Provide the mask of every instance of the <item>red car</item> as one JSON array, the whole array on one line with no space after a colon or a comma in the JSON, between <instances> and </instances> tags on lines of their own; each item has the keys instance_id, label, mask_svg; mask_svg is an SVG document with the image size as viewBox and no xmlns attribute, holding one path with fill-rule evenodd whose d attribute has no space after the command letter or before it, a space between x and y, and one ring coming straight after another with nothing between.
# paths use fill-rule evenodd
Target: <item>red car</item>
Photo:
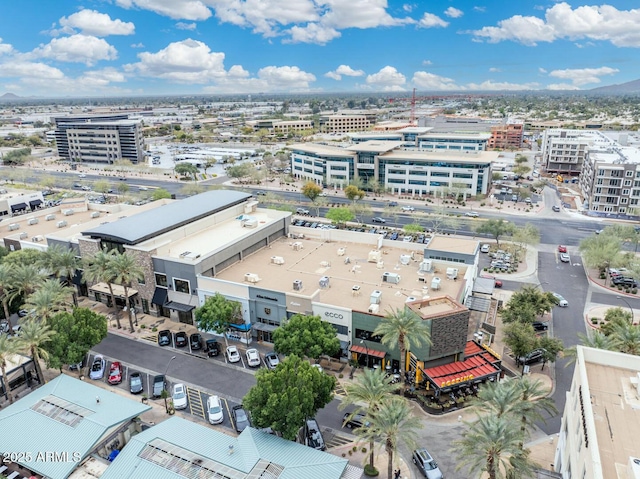
<instances>
[{"instance_id":1,"label":"red car","mask_svg":"<svg viewBox=\"0 0 640 479\"><path fill-rule=\"evenodd\" d=\"M497 279L493 276L486 274L482 274L481 277L484 278L489 279L493 279L495 288L501 288L503 285L502 281Z\"/></svg>"},{"instance_id":2,"label":"red car","mask_svg":"<svg viewBox=\"0 0 640 479\"><path fill-rule=\"evenodd\" d=\"M116 384L120 384L122 381L122 368L120 362L113 362L110 367L110 370L108 380L109 384L115 385Z\"/></svg>"},{"instance_id":3,"label":"red car","mask_svg":"<svg viewBox=\"0 0 640 479\"><path fill-rule=\"evenodd\" d=\"M563 245L559 245L558 248L558 252L561 253L567 253L567 247Z\"/></svg>"}]
</instances>

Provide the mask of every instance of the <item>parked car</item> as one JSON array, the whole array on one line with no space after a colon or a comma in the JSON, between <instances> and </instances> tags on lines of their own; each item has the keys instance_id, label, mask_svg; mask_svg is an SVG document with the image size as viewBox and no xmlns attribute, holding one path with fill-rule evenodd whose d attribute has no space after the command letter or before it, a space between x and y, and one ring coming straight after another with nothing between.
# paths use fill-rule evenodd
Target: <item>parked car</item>
<instances>
[{"instance_id":1,"label":"parked car","mask_svg":"<svg viewBox=\"0 0 640 479\"><path fill-rule=\"evenodd\" d=\"M548 330L548 323L546 322L537 321L532 323L534 330L539 332Z\"/></svg>"},{"instance_id":2,"label":"parked car","mask_svg":"<svg viewBox=\"0 0 640 479\"><path fill-rule=\"evenodd\" d=\"M207 407L208 419L211 424L221 424L224 420L224 414L220 398L218 395L208 396L207 403Z\"/></svg>"},{"instance_id":3,"label":"parked car","mask_svg":"<svg viewBox=\"0 0 640 479\"><path fill-rule=\"evenodd\" d=\"M188 342L188 338L187 333L183 331L180 331L175 333L175 346L178 347L184 347L186 346Z\"/></svg>"},{"instance_id":4,"label":"parked car","mask_svg":"<svg viewBox=\"0 0 640 479\"><path fill-rule=\"evenodd\" d=\"M411 212L415 211L415 207L406 205L401 207L402 211Z\"/></svg>"},{"instance_id":5,"label":"parked car","mask_svg":"<svg viewBox=\"0 0 640 479\"><path fill-rule=\"evenodd\" d=\"M424 448L413 450L412 458L413 462L424 477L428 479L443 479L443 475L436 462L429 452Z\"/></svg>"},{"instance_id":6,"label":"parked car","mask_svg":"<svg viewBox=\"0 0 640 479\"><path fill-rule=\"evenodd\" d=\"M214 357L219 355L220 349L219 343L218 343L216 339L208 339L205 343L205 353L206 351L208 357Z\"/></svg>"},{"instance_id":7,"label":"parked car","mask_svg":"<svg viewBox=\"0 0 640 479\"><path fill-rule=\"evenodd\" d=\"M227 358L230 363L235 363L240 361L240 355L238 351L236 346L232 345L226 348L226 354Z\"/></svg>"},{"instance_id":8,"label":"parked car","mask_svg":"<svg viewBox=\"0 0 640 479\"><path fill-rule=\"evenodd\" d=\"M257 190L255 194L258 196L266 196L267 193L266 192L262 190Z\"/></svg>"},{"instance_id":9,"label":"parked car","mask_svg":"<svg viewBox=\"0 0 640 479\"><path fill-rule=\"evenodd\" d=\"M198 333L194 333L190 335L189 340L190 347L192 351L199 350L203 349L202 348L202 336Z\"/></svg>"},{"instance_id":10,"label":"parked car","mask_svg":"<svg viewBox=\"0 0 640 479\"><path fill-rule=\"evenodd\" d=\"M397 240L399 235L399 233L397 232L393 232L390 237L389 239L392 240Z\"/></svg>"},{"instance_id":11,"label":"parked car","mask_svg":"<svg viewBox=\"0 0 640 479\"><path fill-rule=\"evenodd\" d=\"M494 287L497 288L501 288L503 285L502 281L495 278L496 277L488 274L481 274L481 276L480 277L488 279L493 279L494 281Z\"/></svg>"},{"instance_id":12,"label":"parked car","mask_svg":"<svg viewBox=\"0 0 640 479\"><path fill-rule=\"evenodd\" d=\"M162 395L162 391L165 390L165 379L164 375L156 375L153 380L152 395L153 398L157 398L161 396Z\"/></svg>"},{"instance_id":13,"label":"parked car","mask_svg":"<svg viewBox=\"0 0 640 479\"><path fill-rule=\"evenodd\" d=\"M552 295L556 298L557 302L557 305L561 307L566 307L568 306L568 302L564 297L557 293L553 292L552 291Z\"/></svg>"},{"instance_id":14,"label":"parked car","mask_svg":"<svg viewBox=\"0 0 640 479\"><path fill-rule=\"evenodd\" d=\"M544 349L535 349L529 353L525 356L518 357L518 363L525 365L536 363L542 361L544 357Z\"/></svg>"},{"instance_id":15,"label":"parked car","mask_svg":"<svg viewBox=\"0 0 640 479\"><path fill-rule=\"evenodd\" d=\"M528 197L524 199L525 203L529 204L533 203L532 202L531 198Z\"/></svg>"},{"instance_id":16,"label":"parked car","mask_svg":"<svg viewBox=\"0 0 640 479\"><path fill-rule=\"evenodd\" d=\"M326 450L326 445L321 433L320 428L315 418L311 418L306 421L304 428L304 441L306 446L322 451Z\"/></svg>"},{"instance_id":17,"label":"parked car","mask_svg":"<svg viewBox=\"0 0 640 479\"><path fill-rule=\"evenodd\" d=\"M489 253L490 249L490 245L488 244L483 244L481 247L480 251L483 253Z\"/></svg>"},{"instance_id":18,"label":"parked car","mask_svg":"<svg viewBox=\"0 0 640 479\"><path fill-rule=\"evenodd\" d=\"M553 207L552 205L552 210L555 212L560 212L560 207L556 205L554 205Z\"/></svg>"},{"instance_id":19,"label":"parked car","mask_svg":"<svg viewBox=\"0 0 640 479\"><path fill-rule=\"evenodd\" d=\"M558 248L558 252L561 253L567 253L567 247L564 245L559 245Z\"/></svg>"},{"instance_id":20,"label":"parked car","mask_svg":"<svg viewBox=\"0 0 640 479\"><path fill-rule=\"evenodd\" d=\"M237 405L232 408L231 412L233 419L234 426L237 432L241 432L247 427L251 425L249 417L247 413L244 409L242 405Z\"/></svg>"},{"instance_id":21,"label":"parked car","mask_svg":"<svg viewBox=\"0 0 640 479\"><path fill-rule=\"evenodd\" d=\"M247 362L250 367L256 367L260 366L261 362L260 355L257 349L252 348L247 350L245 354L246 354Z\"/></svg>"},{"instance_id":22,"label":"parked car","mask_svg":"<svg viewBox=\"0 0 640 479\"><path fill-rule=\"evenodd\" d=\"M188 401L187 398L186 389L183 383L178 383L173 386L172 400L175 410L182 409L186 409Z\"/></svg>"},{"instance_id":23,"label":"parked car","mask_svg":"<svg viewBox=\"0 0 640 479\"><path fill-rule=\"evenodd\" d=\"M101 355L96 355L92 363L90 374L90 379L95 380L102 379L105 373L105 367L106 363L104 357Z\"/></svg>"},{"instance_id":24,"label":"parked car","mask_svg":"<svg viewBox=\"0 0 640 479\"><path fill-rule=\"evenodd\" d=\"M561 253L560 256L560 261L564 263L569 263L570 261L570 255L566 253Z\"/></svg>"},{"instance_id":25,"label":"parked car","mask_svg":"<svg viewBox=\"0 0 640 479\"><path fill-rule=\"evenodd\" d=\"M296 214L303 215L309 215L310 213L311 212L307 209L303 208L297 208L296 213Z\"/></svg>"},{"instance_id":26,"label":"parked car","mask_svg":"<svg viewBox=\"0 0 640 479\"><path fill-rule=\"evenodd\" d=\"M386 220L384 218L380 217L373 217L371 221L374 223L378 223L382 224L386 223Z\"/></svg>"},{"instance_id":27,"label":"parked car","mask_svg":"<svg viewBox=\"0 0 640 479\"><path fill-rule=\"evenodd\" d=\"M130 374L129 383L129 387L131 394L138 394L143 392L143 384L141 374L138 372L134 372Z\"/></svg>"},{"instance_id":28,"label":"parked car","mask_svg":"<svg viewBox=\"0 0 640 479\"><path fill-rule=\"evenodd\" d=\"M280 361L278 356L277 353L276 353L272 351L265 354L265 362L267 366L268 369L275 370L278 365Z\"/></svg>"},{"instance_id":29,"label":"parked car","mask_svg":"<svg viewBox=\"0 0 640 479\"><path fill-rule=\"evenodd\" d=\"M343 417L343 426L351 429L355 429L359 428L363 426L368 426L370 422L366 420L366 416L364 414L358 413L352 415L352 413L345 413Z\"/></svg>"},{"instance_id":30,"label":"parked car","mask_svg":"<svg viewBox=\"0 0 640 479\"><path fill-rule=\"evenodd\" d=\"M407 235L403 237L403 242L411 242L413 241L413 237L411 235Z\"/></svg>"},{"instance_id":31,"label":"parked car","mask_svg":"<svg viewBox=\"0 0 640 479\"><path fill-rule=\"evenodd\" d=\"M479 217L479 214L476 212L470 211L465 213L465 216L475 218Z\"/></svg>"},{"instance_id":32,"label":"parked car","mask_svg":"<svg viewBox=\"0 0 640 479\"><path fill-rule=\"evenodd\" d=\"M321 365L316 363L314 364L310 365L321 373L323 372L323 369Z\"/></svg>"},{"instance_id":33,"label":"parked car","mask_svg":"<svg viewBox=\"0 0 640 479\"><path fill-rule=\"evenodd\" d=\"M637 288L638 287L638 283L635 279L631 277L622 276L618 276L613 278L612 282L615 286L619 285L627 287Z\"/></svg>"},{"instance_id":34,"label":"parked car","mask_svg":"<svg viewBox=\"0 0 640 479\"><path fill-rule=\"evenodd\" d=\"M398 202L394 201L390 201L388 204L389 207L396 207L398 206Z\"/></svg>"},{"instance_id":35,"label":"parked car","mask_svg":"<svg viewBox=\"0 0 640 479\"><path fill-rule=\"evenodd\" d=\"M118 362L113 362L110 367L108 379L109 384L115 385L122 383L122 365Z\"/></svg>"},{"instance_id":36,"label":"parked car","mask_svg":"<svg viewBox=\"0 0 640 479\"><path fill-rule=\"evenodd\" d=\"M163 330L158 332L158 344L161 346L167 346L171 344L171 331L169 330Z\"/></svg>"}]
</instances>

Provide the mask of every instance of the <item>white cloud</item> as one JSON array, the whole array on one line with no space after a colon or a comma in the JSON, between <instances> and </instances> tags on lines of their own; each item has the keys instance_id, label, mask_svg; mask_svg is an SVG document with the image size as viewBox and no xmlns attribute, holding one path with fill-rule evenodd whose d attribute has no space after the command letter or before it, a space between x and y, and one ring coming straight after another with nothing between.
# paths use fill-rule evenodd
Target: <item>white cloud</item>
<instances>
[{"instance_id":1,"label":"white cloud","mask_svg":"<svg viewBox=\"0 0 640 479\"><path fill-rule=\"evenodd\" d=\"M5 43L4 44L1 37L0 40L0 55L8 54L13 52L14 51L12 45Z\"/></svg>"},{"instance_id":2,"label":"white cloud","mask_svg":"<svg viewBox=\"0 0 640 479\"><path fill-rule=\"evenodd\" d=\"M640 9L620 10L610 5L590 6L580 6L574 9L567 3L563 2L554 5L546 10L544 19L532 16L525 16L517 15L499 22L497 26L489 26L473 32L476 37L493 43L508 40L519 42L533 47L539 42L551 42L558 39L578 40L585 39L607 41L618 47L640 47L640 31L637 27L640 22Z\"/></svg>"},{"instance_id":3,"label":"white cloud","mask_svg":"<svg viewBox=\"0 0 640 479\"><path fill-rule=\"evenodd\" d=\"M547 70L541 67L539 67L538 70L540 73L546 74L547 72Z\"/></svg>"},{"instance_id":4,"label":"white cloud","mask_svg":"<svg viewBox=\"0 0 640 479\"><path fill-rule=\"evenodd\" d=\"M427 66L434 64L429 60L423 60L422 63L422 65Z\"/></svg>"},{"instance_id":5,"label":"white cloud","mask_svg":"<svg viewBox=\"0 0 640 479\"><path fill-rule=\"evenodd\" d=\"M183 0L179 1L171 0L116 0L116 4L121 7L128 9L135 8L152 11L158 14L166 16L173 19L180 19L200 21L210 18L212 14L209 8L201 0Z\"/></svg>"},{"instance_id":6,"label":"white cloud","mask_svg":"<svg viewBox=\"0 0 640 479\"><path fill-rule=\"evenodd\" d=\"M64 78L64 73L59 69L40 62L16 61L11 61L0 65L0 77L15 78L13 77L26 78L36 78L46 80L54 80Z\"/></svg>"},{"instance_id":7,"label":"white cloud","mask_svg":"<svg viewBox=\"0 0 640 479\"><path fill-rule=\"evenodd\" d=\"M309 88L309 83L317 79L313 74L302 71L298 66L285 66L279 67L273 66L269 66L258 70L258 77L269 85L271 89L280 90L284 90L293 89L297 90Z\"/></svg>"},{"instance_id":8,"label":"white cloud","mask_svg":"<svg viewBox=\"0 0 640 479\"><path fill-rule=\"evenodd\" d=\"M197 25L194 23L177 22L175 25L177 29L184 30L195 30Z\"/></svg>"},{"instance_id":9,"label":"white cloud","mask_svg":"<svg viewBox=\"0 0 640 479\"><path fill-rule=\"evenodd\" d=\"M464 88L457 85L453 79L440 76L424 71L416 71L413 76L412 81L416 87L427 90L463 90Z\"/></svg>"},{"instance_id":10,"label":"white cloud","mask_svg":"<svg viewBox=\"0 0 640 479\"><path fill-rule=\"evenodd\" d=\"M342 79L342 76L333 71L330 71L324 74L325 77L330 78L334 80L339 81Z\"/></svg>"},{"instance_id":11,"label":"white cloud","mask_svg":"<svg viewBox=\"0 0 640 479\"><path fill-rule=\"evenodd\" d=\"M140 49L138 48L143 48L146 46L141 42L137 43L135 43L130 45L131 48Z\"/></svg>"},{"instance_id":12,"label":"white cloud","mask_svg":"<svg viewBox=\"0 0 640 479\"><path fill-rule=\"evenodd\" d=\"M418 22L418 26L426 28L439 27L446 27L450 24L436 15L431 13L425 12L421 20Z\"/></svg>"},{"instance_id":13,"label":"white cloud","mask_svg":"<svg viewBox=\"0 0 640 479\"><path fill-rule=\"evenodd\" d=\"M496 72L500 72L503 71L499 68L495 67L491 67L490 69L489 67L489 72L496 73Z\"/></svg>"},{"instance_id":14,"label":"white cloud","mask_svg":"<svg viewBox=\"0 0 640 479\"><path fill-rule=\"evenodd\" d=\"M78 29L82 34L97 36L120 35L132 35L135 31L135 25L130 22L124 22L118 19L112 20L109 15L93 10L84 9L67 17L60 18L59 22L62 27L62 31L66 33L75 33Z\"/></svg>"},{"instance_id":15,"label":"white cloud","mask_svg":"<svg viewBox=\"0 0 640 479\"><path fill-rule=\"evenodd\" d=\"M574 86L578 87L584 85L592 83L600 83L601 81L600 76L612 75L620 71L617 69L606 67L602 67L598 68L571 69L557 70L550 71L548 76L565 80L570 80Z\"/></svg>"},{"instance_id":16,"label":"white cloud","mask_svg":"<svg viewBox=\"0 0 640 479\"><path fill-rule=\"evenodd\" d=\"M520 84L505 82L495 82L492 80L488 80L478 84L474 83L470 83L466 85L467 90L488 91L500 91L507 90L511 91L526 90L536 90L540 88L539 84L535 82Z\"/></svg>"},{"instance_id":17,"label":"white cloud","mask_svg":"<svg viewBox=\"0 0 640 479\"><path fill-rule=\"evenodd\" d=\"M400 87L406 83L406 77L391 66L384 66L379 72L366 76L366 83L374 86L381 87L386 91L392 87Z\"/></svg>"},{"instance_id":18,"label":"white cloud","mask_svg":"<svg viewBox=\"0 0 640 479\"><path fill-rule=\"evenodd\" d=\"M73 62L84 63L90 66L101 60L114 60L118 57L117 50L103 39L92 36L77 34L68 37L56 38L52 39L48 44L41 45L32 51L28 56L32 56L38 58L47 58L64 62Z\"/></svg>"},{"instance_id":19,"label":"white cloud","mask_svg":"<svg viewBox=\"0 0 640 479\"><path fill-rule=\"evenodd\" d=\"M464 15L463 11L453 7L450 7L445 10L444 14L449 17L452 18L458 18Z\"/></svg>"},{"instance_id":20,"label":"white cloud","mask_svg":"<svg viewBox=\"0 0 640 479\"><path fill-rule=\"evenodd\" d=\"M322 26L321 24L311 23L304 27L294 26L287 31L291 36L289 40L283 41L286 43L314 43L323 45L336 38L340 37L341 33L331 27Z\"/></svg>"},{"instance_id":21,"label":"white cloud","mask_svg":"<svg viewBox=\"0 0 640 479\"><path fill-rule=\"evenodd\" d=\"M475 6L474 5L473 10L478 12L483 13L486 11L486 7L482 6Z\"/></svg>"},{"instance_id":22,"label":"white cloud","mask_svg":"<svg viewBox=\"0 0 640 479\"><path fill-rule=\"evenodd\" d=\"M580 88L574 85L568 84L550 84L545 88L548 90L579 90Z\"/></svg>"},{"instance_id":23,"label":"white cloud","mask_svg":"<svg viewBox=\"0 0 640 479\"><path fill-rule=\"evenodd\" d=\"M414 9L415 5L409 4L404 4L402 7L405 12L409 13Z\"/></svg>"},{"instance_id":24,"label":"white cloud","mask_svg":"<svg viewBox=\"0 0 640 479\"><path fill-rule=\"evenodd\" d=\"M327 72L324 76L338 81L341 80L343 75L346 76L357 77L362 76L366 73L362 70L354 70L349 65L341 65L334 71Z\"/></svg>"},{"instance_id":25,"label":"white cloud","mask_svg":"<svg viewBox=\"0 0 640 479\"><path fill-rule=\"evenodd\" d=\"M104 87L109 85L112 83L122 83L126 81L125 75L121 72L114 68L107 68L99 70L87 71L78 79L83 83L92 85L95 87Z\"/></svg>"}]
</instances>

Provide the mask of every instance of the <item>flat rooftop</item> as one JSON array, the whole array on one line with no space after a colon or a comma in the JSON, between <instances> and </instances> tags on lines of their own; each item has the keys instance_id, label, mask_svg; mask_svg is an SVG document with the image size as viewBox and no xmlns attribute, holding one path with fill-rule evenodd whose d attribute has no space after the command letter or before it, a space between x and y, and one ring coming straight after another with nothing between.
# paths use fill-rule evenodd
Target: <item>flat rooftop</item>
<instances>
[{"instance_id":1,"label":"flat rooftop","mask_svg":"<svg viewBox=\"0 0 640 479\"><path fill-rule=\"evenodd\" d=\"M346 150L358 152L364 152L385 153L393 150L400 147L404 146L404 141L380 140L370 140L364 142L349 146Z\"/></svg>"},{"instance_id":2,"label":"flat rooftop","mask_svg":"<svg viewBox=\"0 0 640 479\"><path fill-rule=\"evenodd\" d=\"M376 262L369 262L369 253L376 250L372 245L336 241L328 243L318 240L281 238L265 248L249 256L243 262L237 263L217 274L216 279L245 283L245 274L254 273L261 279L253 286L277 291L302 295L315 301L365 312L369 310L371 293L376 290L382 292L379 313L383 314L389 309L402 307L409 298L419 299L446 296L458 299L464 284L463 278L467 269L466 265L458 264L458 280L447 280L445 265L435 264L434 272L417 273L424 255L415 252L410 260L411 251L400 248L383 247L380 251L379 259L383 264L379 266ZM400 275L399 284L382 281L384 272ZM434 291L431 287L433 277L440 277L440 290ZM302 281L302 290L294 291L293 287L294 281ZM323 277L328 277L328 287L319 286ZM271 258L283 258L284 264L274 264ZM401 255L409 255L402 259L409 264L402 264Z\"/></svg>"},{"instance_id":3,"label":"flat rooftop","mask_svg":"<svg viewBox=\"0 0 640 479\"><path fill-rule=\"evenodd\" d=\"M435 152L417 150L399 149L382 154L381 158L387 160L391 159L420 162L432 162L442 161L460 163L490 163L496 161L501 153L490 151L482 151L462 152L455 150L439 150Z\"/></svg>"},{"instance_id":4,"label":"flat rooftop","mask_svg":"<svg viewBox=\"0 0 640 479\"><path fill-rule=\"evenodd\" d=\"M429 243L425 249L435 251L445 251L454 253L469 254L475 254L476 250L478 247L479 241L470 239L447 236L433 235Z\"/></svg>"},{"instance_id":5,"label":"flat rooftop","mask_svg":"<svg viewBox=\"0 0 640 479\"><path fill-rule=\"evenodd\" d=\"M329 156L351 158L355 157L355 152L351 151L335 146L322 145L313 143L307 143L303 144L294 144L287 147L290 150L304 152L321 156Z\"/></svg>"}]
</instances>

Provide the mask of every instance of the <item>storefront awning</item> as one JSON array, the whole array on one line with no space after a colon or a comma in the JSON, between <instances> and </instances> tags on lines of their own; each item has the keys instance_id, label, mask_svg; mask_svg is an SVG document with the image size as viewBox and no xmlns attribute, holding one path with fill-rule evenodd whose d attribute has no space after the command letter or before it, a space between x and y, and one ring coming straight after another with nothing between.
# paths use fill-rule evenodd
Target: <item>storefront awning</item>
<instances>
[{"instance_id":1,"label":"storefront awning","mask_svg":"<svg viewBox=\"0 0 640 479\"><path fill-rule=\"evenodd\" d=\"M23 210L27 208L27 205L24 203L19 203L11 206L12 211L16 211Z\"/></svg>"},{"instance_id":2,"label":"storefront awning","mask_svg":"<svg viewBox=\"0 0 640 479\"><path fill-rule=\"evenodd\" d=\"M33 200L29 201L29 204L32 209L39 207L43 202L39 199L35 199L37 200Z\"/></svg>"},{"instance_id":3,"label":"storefront awning","mask_svg":"<svg viewBox=\"0 0 640 479\"><path fill-rule=\"evenodd\" d=\"M89 290L100 293L109 295L110 293L109 287L107 283L101 282L102 283L97 283L89 288ZM124 287L116 284L112 284L113 293L115 297L124 298ZM129 297L135 296L139 292L136 290L129 287L127 292Z\"/></svg>"},{"instance_id":4,"label":"storefront awning","mask_svg":"<svg viewBox=\"0 0 640 479\"><path fill-rule=\"evenodd\" d=\"M257 322L251 325L252 329L259 331L262 331L271 332L276 330L278 326L263 323Z\"/></svg>"},{"instance_id":5,"label":"storefront awning","mask_svg":"<svg viewBox=\"0 0 640 479\"><path fill-rule=\"evenodd\" d=\"M167 301L168 292L167 289L168 288L156 287L152 299L151 303L160 306L164 306Z\"/></svg>"},{"instance_id":6,"label":"storefront awning","mask_svg":"<svg viewBox=\"0 0 640 479\"><path fill-rule=\"evenodd\" d=\"M243 324L229 324L230 329L234 329L240 331L249 331L251 328L251 324L241 323Z\"/></svg>"},{"instance_id":7,"label":"storefront awning","mask_svg":"<svg viewBox=\"0 0 640 479\"><path fill-rule=\"evenodd\" d=\"M173 301L169 301L168 303L164 304L164 307L173 310L186 313L191 311L196 308L194 307L196 306L181 303Z\"/></svg>"},{"instance_id":8,"label":"storefront awning","mask_svg":"<svg viewBox=\"0 0 640 479\"><path fill-rule=\"evenodd\" d=\"M379 358L383 358L386 356L386 352L373 349L358 345L352 345L349 350L358 354L364 354L373 357Z\"/></svg>"}]
</instances>

